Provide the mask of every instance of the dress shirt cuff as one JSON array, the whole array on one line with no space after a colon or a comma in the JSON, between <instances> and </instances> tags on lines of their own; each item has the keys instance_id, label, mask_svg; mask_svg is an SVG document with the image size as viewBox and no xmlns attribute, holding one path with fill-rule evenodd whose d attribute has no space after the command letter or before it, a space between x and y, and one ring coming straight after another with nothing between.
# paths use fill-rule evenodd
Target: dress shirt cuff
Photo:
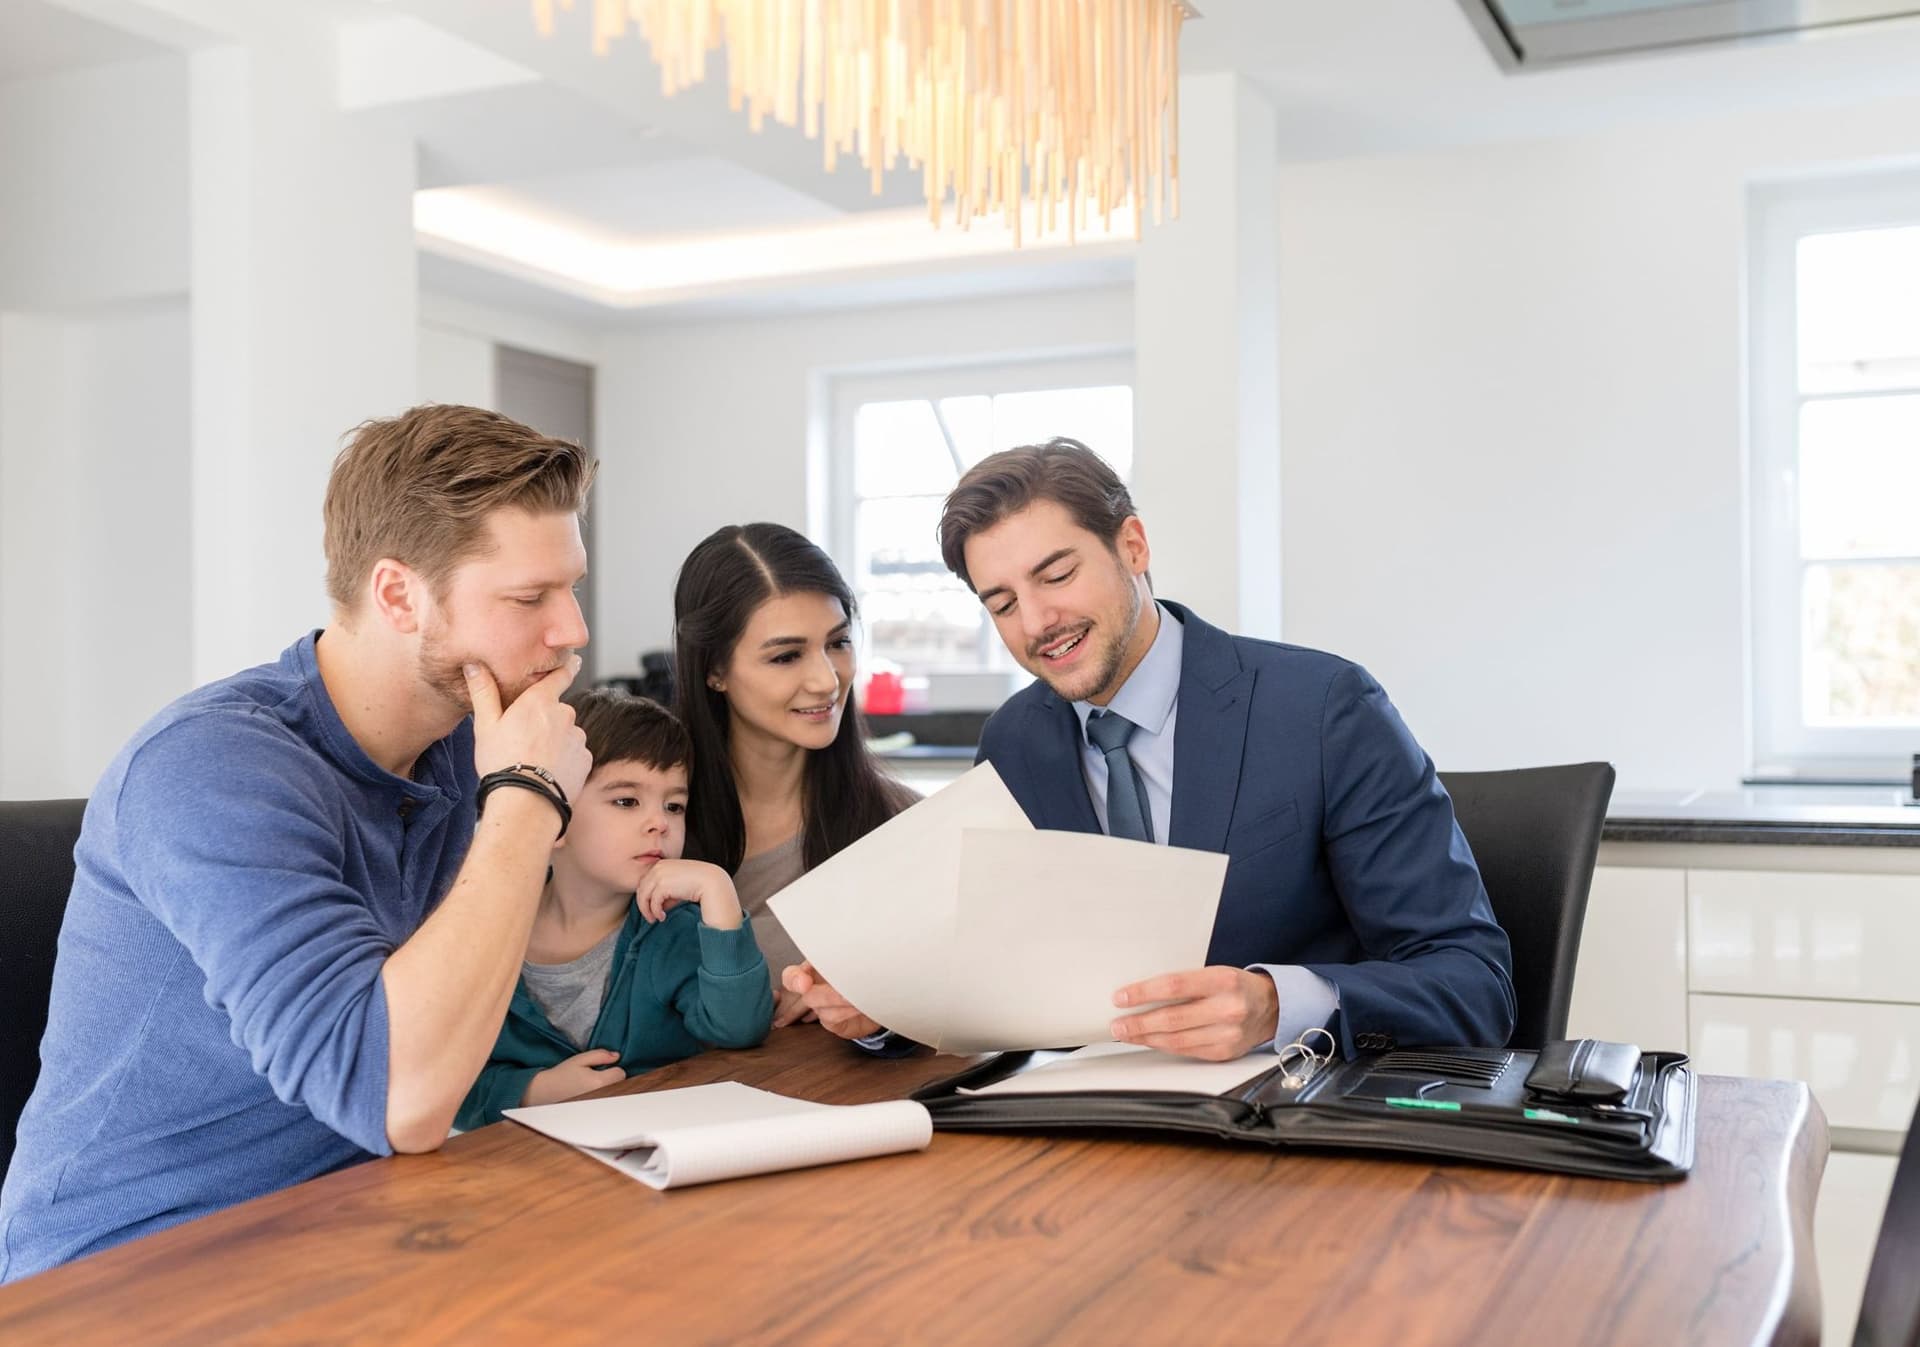
<instances>
[{"instance_id":1,"label":"dress shirt cuff","mask_svg":"<svg viewBox=\"0 0 1920 1347\"><path fill-rule=\"evenodd\" d=\"M1339 1008L1339 990L1330 982L1301 965L1249 965L1248 971L1265 972L1273 981L1278 998L1279 1012L1275 1038L1256 1050L1277 1051L1287 1046L1310 1028L1325 1028Z\"/></svg>"}]
</instances>

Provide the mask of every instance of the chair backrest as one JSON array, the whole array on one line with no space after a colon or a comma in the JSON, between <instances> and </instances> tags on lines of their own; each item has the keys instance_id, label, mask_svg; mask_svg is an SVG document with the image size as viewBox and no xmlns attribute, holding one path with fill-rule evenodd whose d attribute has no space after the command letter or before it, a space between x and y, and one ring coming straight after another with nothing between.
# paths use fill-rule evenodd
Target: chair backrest
<instances>
[{"instance_id":1,"label":"chair backrest","mask_svg":"<svg viewBox=\"0 0 1920 1347\"><path fill-rule=\"evenodd\" d=\"M85 800L0 801L0 959L0 1174L11 1160L18 1120L38 1077L40 1043L45 1027L58 937L74 875L74 849L80 830Z\"/></svg>"},{"instance_id":2,"label":"chair backrest","mask_svg":"<svg viewBox=\"0 0 1920 1347\"><path fill-rule=\"evenodd\" d=\"M1917 1107L1905 1140L1871 1262L1853 1340L1854 1347L1920 1347L1920 1107Z\"/></svg>"},{"instance_id":3,"label":"chair backrest","mask_svg":"<svg viewBox=\"0 0 1920 1347\"><path fill-rule=\"evenodd\" d=\"M1518 1014L1510 1046L1529 1049L1564 1037L1578 952L1600 835L1615 776L1612 765L1598 762L1489 772L1445 772L1438 774L1453 800L1456 818L1473 851L1496 916L1510 939Z\"/></svg>"}]
</instances>

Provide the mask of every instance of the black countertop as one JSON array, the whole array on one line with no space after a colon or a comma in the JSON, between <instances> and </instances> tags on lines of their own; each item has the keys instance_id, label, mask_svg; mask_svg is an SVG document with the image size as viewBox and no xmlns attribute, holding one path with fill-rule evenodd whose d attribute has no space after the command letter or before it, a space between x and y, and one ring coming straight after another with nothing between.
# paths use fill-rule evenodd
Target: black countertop
<instances>
[{"instance_id":1,"label":"black countertop","mask_svg":"<svg viewBox=\"0 0 1920 1347\"><path fill-rule=\"evenodd\" d=\"M1762 786L1730 791L1616 791L1601 837L1604 842L1903 847L1920 846L1920 808L1906 803L1908 791L1894 788L1805 786Z\"/></svg>"},{"instance_id":2,"label":"black countertop","mask_svg":"<svg viewBox=\"0 0 1920 1347\"><path fill-rule=\"evenodd\" d=\"M1602 832L1603 842L1624 843L1920 847L1920 807L1907 803L1909 792L1900 787L1764 785L1724 791L1616 789ZM972 762L984 711L867 717L869 734L877 738L904 733L912 735L912 745L882 749L882 756L903 763L951 762L957 767Z\"/></svg>"}]
</instances>

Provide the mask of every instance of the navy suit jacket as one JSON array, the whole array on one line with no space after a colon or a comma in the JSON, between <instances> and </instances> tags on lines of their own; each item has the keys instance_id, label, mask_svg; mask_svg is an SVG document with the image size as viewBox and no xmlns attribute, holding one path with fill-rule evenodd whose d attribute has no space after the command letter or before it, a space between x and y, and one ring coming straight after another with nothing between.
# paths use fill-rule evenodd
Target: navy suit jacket
<instances>
[{"instance_id":1,"label":"navy suit jacket","mask_svg":"<svg viewBox=\"0 0 1920 1347\"><path fill-rule=\"evenodd\" d=\"M1340 1007L1332 1027L1344 1053L1417 1044L1503 1046L1516 1017L1508 940L1493 915L1477 867L1434 768L1378 684L1360 666L1323 652L1226 634L1178 605L1162 602L1185 626L1176 722L1169 844L1226 853L1230 858L1208 956L1208 964L1301 964L1338 989ZM1099 832L1081 766L1079 724L1071 705L1038 681L1011 698L984 726L980 749L1038 829Z\"/></svg>"}]
</instances>

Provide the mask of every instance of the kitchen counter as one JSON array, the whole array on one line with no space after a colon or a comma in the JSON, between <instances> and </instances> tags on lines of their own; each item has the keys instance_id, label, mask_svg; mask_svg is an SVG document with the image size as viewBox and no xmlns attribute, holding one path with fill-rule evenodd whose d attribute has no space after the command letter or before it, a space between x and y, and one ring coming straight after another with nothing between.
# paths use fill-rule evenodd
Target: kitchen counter
<instances>
[{"instance_id":1,"label":"kitchen counter","mask_svg":"<svg viewBox=\"0 0 1920 1347\"><path fill-rule=\"evenodd\" d=\"M1895 787L1763 786L1732 790L1615 790L1601 838L1608 842L1902 847L1920 847L1920 807L1907 803L1909 792Z\"/></svg>"}]
</instances>

